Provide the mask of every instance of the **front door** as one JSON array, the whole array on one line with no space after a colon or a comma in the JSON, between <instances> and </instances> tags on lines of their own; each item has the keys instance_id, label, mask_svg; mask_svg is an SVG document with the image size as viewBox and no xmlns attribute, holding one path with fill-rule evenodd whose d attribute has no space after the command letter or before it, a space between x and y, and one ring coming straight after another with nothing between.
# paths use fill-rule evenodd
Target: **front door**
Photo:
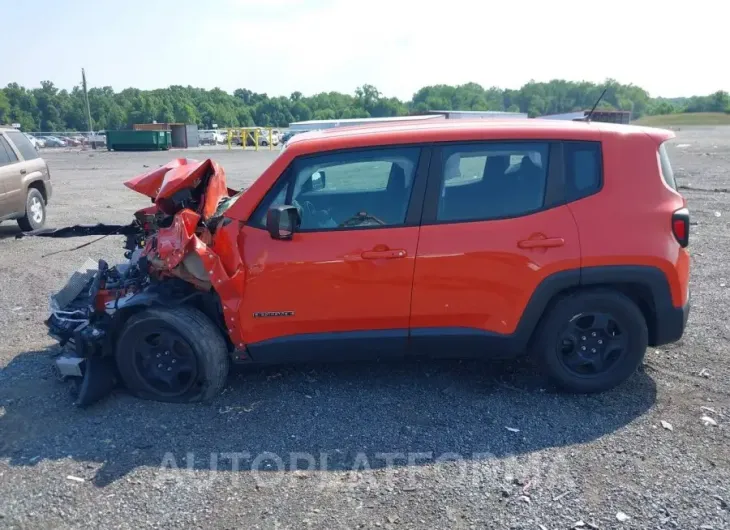
<instances>
[{"instance_id":1,"label":"front door","mask_svg":"<svg viewBox=\"0 0 730 530\"><path fill-rule=\"evenodd\" d=\"M404 353L407 343L414 267L419 235L419 224L430 152L417 146L344 151L295 159L260 204L243 230L243 252L247 273L245 293L240 316L246 342L252 357L260 361L279 361L288 358L350 358L364 356L385 357ZM275 240L266 229L266 214L272 205L291 204L299 209L302 224L290 240Z\"/></svg>"},{"instance_id":2,"label":"front door","mask_svg":"<svg viewBox=\"0 0 730 530\"><path fill-rule=\"evenodd\" d=\"M447 145L434 153L424 206L423 219L416 260L412 306L411 335L413 346L418 349L437 348L436 354L461 356L472 352L478 355L512 353L524 347L527 338L520 335L520 324L529 302L541 283L550 277L559 281L578 283L580 266L580 251L577 227L567 206L562 205L562 153L559 142L531 141L527 142L485 142Z\"/></svg>"}]
</instances>

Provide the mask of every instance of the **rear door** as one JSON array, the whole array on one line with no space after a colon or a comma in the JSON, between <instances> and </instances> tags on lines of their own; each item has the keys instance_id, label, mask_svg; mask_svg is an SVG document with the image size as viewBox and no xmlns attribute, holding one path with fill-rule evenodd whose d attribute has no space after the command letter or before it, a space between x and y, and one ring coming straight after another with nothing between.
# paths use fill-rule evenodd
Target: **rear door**
<instances>
[{"instance_id":1,"label":"rear door","mask_svg":"<svg viewBox=\"0 0 730 530\"><path fill-rule=\"evenodd\" d=\"M414 346L439 348L439 354L463 354L462 346L475 346L477 351L486 355L490 348L501 354L522 347L526 341L519 325L529 301L543 281L579 282L580 251L577 227L569 210L564 204L564 185L561 142L536 141L482 142L444 145L435 151L431 165L415 268L411 320L411 335Z\"/></svg>"},{"instance_id":2,"label":"rear door","mask_svg":"<svg viewBox=\"0 0 730 530\"><path fill-rule=\"evenodd\" d=\"M259 205L243 230L243 254L247 269L246 291L241 305L240 320L252 358L263 361L321 357L349 359L358 356L395 356L406 353L414 266L430 150L409 146L340 151L295 159ZM299 208L303 221L291 240L274 240L266 229L266 214L271 205L292 204Z\"/></svg>"},{"instance_id":3,"label":"rear door","mask_svg":"<svg viewBox=\"0 0 730 530\"><path fill-rule=\"evenodd\" d=\"M18 213L12 200L13 190L19 185L21 178L17 155L2 132L0 132L0 218L11 214Z\"/></svg>"}]
</instances>

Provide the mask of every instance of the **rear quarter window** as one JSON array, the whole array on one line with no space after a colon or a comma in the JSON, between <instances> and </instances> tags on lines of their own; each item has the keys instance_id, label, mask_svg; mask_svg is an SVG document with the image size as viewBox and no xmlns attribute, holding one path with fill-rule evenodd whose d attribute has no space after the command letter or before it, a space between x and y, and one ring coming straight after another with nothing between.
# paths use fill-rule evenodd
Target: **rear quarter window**
<instances>
[{"instance_id":1,"label":"rear quarter window","mask_svg":"<svg viewBox=\"0 0 730 530\"><path fill-rule=\"evenodd\" d=\"M660 166L660 170L663 178L667 185L676 191L677 190L676 181L668 154L665 143L662 143L658 149L658 154Z\"/></svg>"},{"instance_id":2,"label":"rear quarter window","mask_svg":"<svg viewBox=\"0 0 730 530\"><path fill-rule=\"evenodd\" d=\"M21 132L17 131L8 131L6 133L11 142L14 144L25 160L30 160L39 158L39 155L35 148L25 135Z\"/></svg>"},{"instance_id":3,"label":"rear quarter window","mask_svg":"<svg viewBox=\"0 0 730 530\"><path fill-rule=\"evenodd\" d=\"M564 158L566 174L566 197L568 201L574 201L591 195L599 190L602 184L602 165L601 142L587 142L575 141L573 142L564 142Z\"/></svg>"}]
</instances>

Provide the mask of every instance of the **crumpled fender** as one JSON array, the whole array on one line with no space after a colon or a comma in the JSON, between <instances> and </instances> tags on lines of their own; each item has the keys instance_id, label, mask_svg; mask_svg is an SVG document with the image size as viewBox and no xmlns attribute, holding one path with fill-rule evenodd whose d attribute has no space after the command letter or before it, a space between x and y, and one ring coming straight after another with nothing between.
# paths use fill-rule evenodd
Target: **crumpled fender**
<instances>
[{"instance_id":1,"label":"crumpled fender","mask_svg":"<svg viewBox=\"0 0 730 530\"><path fill-rule=\"evenodd\" d=\"M216 210L221 198L229 196L230 191L226 184L225 172L221 166L209 158L201 162L193 159L178 158L160 167L126 181L125 186L153 199L154 203L164 212L170 214L175 212L167 211L164 199L168 199L183 189L198 188L207 177L207 183L202 193L202 208L199 212L204 220L208 219Z\"/></svg>"},{"instance_id":2,"label":"crumpled fender","mask_svg":"<svg viewBox=\"0 0 730 530\"><path fill-rule=\"evenodd\" d=\"M222 167L210 159L201 162L193 159L178 158L160 167L128 180L126 186L153 199L155 205L136 212L137 219L143 224L159 211L174 216L168 227L159 228L154 235L154 244L144 246L143 255L147 257L151 268L160 274L179 278L204 291L212 289L217 293L222 305L226 327L231 341L237 348L242 349L245 345L241 328L239 310L243 295L246 274L240 244L242 223L225 217L214 222L216 226L208 225L222 198L234 195L237 191L227 188L225 173ZM171 197L185 189L195 190L199 206L198 211L186 208L176 212L169 211Z\"/></svg>"},{"instance_id":3,"label":"crumpled fender","mask_svg":"<svg viewBox=\"0 0 730 530\"><path fill-rule=\"evenodd\" d=\"M182 279L201 289L213 288L220 298L230 339L238 348L242 348L244 344L239 315L239 307L243 296L245 275L245 270L238 243L238 238L241 226L239 222L222 222L208 245L196 232L202 216L188 209L183 209L175 215L172 224L168 227L159 229L156 236L156 244L147 246L144 252L150 259L151 265L162 272ZM191 253L197 257L207 276L207 282L201 280L199 273L186 266ZM201 236L210 238L209 232L205 229Z\"/></svg>"}]
</instances>

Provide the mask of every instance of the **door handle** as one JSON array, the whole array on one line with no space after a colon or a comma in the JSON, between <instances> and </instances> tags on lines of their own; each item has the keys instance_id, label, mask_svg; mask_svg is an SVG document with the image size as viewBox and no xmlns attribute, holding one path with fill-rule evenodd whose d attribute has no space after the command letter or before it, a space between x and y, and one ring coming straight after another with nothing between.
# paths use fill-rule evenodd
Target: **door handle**
<instances>
[{"instance_id":1,"label":"door handle","mask_svg":"<svg viewBox=\"0 0 730 530\"><path fill-rule=\"evenodd\" d=\"M366 251L362 252L361 257L364 259L395 259L402 258L406 257L407 253L404 249L395 249L394 250L390 250L374 251L376 250Z\"/></svg>"},{"instance_id":2,"label":"door handle","mask_svg":"<svg viewBox=\"0 0 730 530\"><path fill-rule=\"evenodd\" d=\"M517 246L523 249L546 248L551 248L560 247L565 244L564 238L557 238L531 239L518 241Z\"/></svg>"},{"instance_id":3,"label":"door handle","mask_svg":"<svg viewBox=\"0 0 730 530\"><path fill-rule=\"evenodd\" d=\"M21 169L20 172L21 175L25 175L27 173L26 169Z\"/></svg>"}]
</instances>

